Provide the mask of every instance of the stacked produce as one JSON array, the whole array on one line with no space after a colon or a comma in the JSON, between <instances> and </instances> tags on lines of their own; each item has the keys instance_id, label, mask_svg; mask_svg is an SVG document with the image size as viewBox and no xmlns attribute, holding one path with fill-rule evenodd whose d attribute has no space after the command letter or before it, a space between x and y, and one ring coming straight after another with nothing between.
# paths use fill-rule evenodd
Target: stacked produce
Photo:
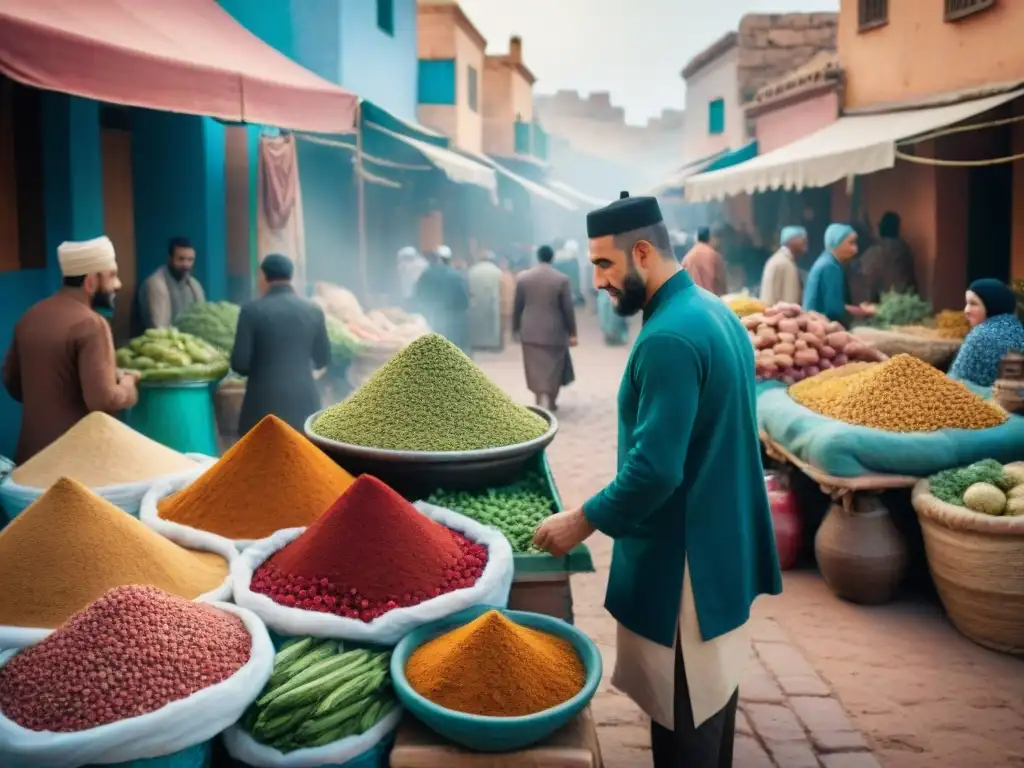
<instances>
[{"instance_id":1,"label":"stacked produce","mask_svg":"<svg viewBox=\"0 0 1024 768\"><path fill-rule=\"evenodd\" d=\"M1017 465L1003 465L991 458L963 467L942 471L928 478L931 494L942 501L952 505L965 507L979 513L989 515L1024 516L1024 467Z\"/></svg>"},{"instance_id":2,"label":"stacked produce","mask_svg":"<svg viewBox=\"0 0 1024 768\"><path fill-rule=\"evenodd\" d=\"M491 610L469 623L423 644L410 655L404 671L410 686L423 697L448 709L475 715L499 717L519 717L535 714L566 702L581 691L586 679L586 669L571 643L564 639L515 623L498 611Z\"/></svg>"},{"instance_id":3,"label":"stacked produce","mask_svg":"<svg viewBox=\"0 0 1024 768\"><path fill-rule=\"evenodd\" d=\"M229 302L205 302L191 307L175 318L175 325L177 329L200 339L229 355L233 347L240 313L240 306Z\"/></svg>"},{"instance_id":4,"label":"stacked produce","mask_svg":"<svg viewBox=\"0 0 1024 768\"><path fill-rule=\"evenodd\" d=\"M456 346L437 334L428 334L417 339L374 373L366 383L344 401L326 410L311 425L314 434L348 444L404 451L466 451L518 444L540 437L549 429L546 421L514 401L495 384Z\"/></svg>"},{"instance_id":5,"label":"stacked produce","mask_svg":"<svg viewBox=\"0 0 1024 768\"><path fill-rule=\"evenodd\" d=\"M275 553L255 571L250 587L253 592L263 594L281 605L357 619L368 623L396 608L409 607L446 593L475 585L488 561L487 549L423 515L389 487L374 477L362 474L328 511L288 545Z\"/></svg>"},{"instance_id":6,"label":"stacked produce","mask_svg":"<svg viewBox=\"0 0 1024 768\"><path fill-rule=\"evenodd\" d=\"M236 540L262 539L283 528L310 526L352 484L353 478L301 435L277 417L271 415L264 418L193 483L158 503L159 518Z\"/></svg>"},{"instance_id":7,"label":"stacked produce","mask_svg":"<svg viewBox=\"0 0 1024 768\"><path fill-rule=\"evenodd\" d=\"M10 480L21 485L36 488L47 488L62 477L70 477L88 487L95 488L131 483L139 483L170 474L197 469L199 465L189 458L142 435L113 417L101 412L93 412L79 421L55 441L14 470Z\"/></svg>"},{"instance_id":8,"label":"stacked produce","mask_svg":"<svg viewBox=\"0 0 1024 768\"><path fill-rule=\"evenodd\" d=\"M534 554L541 552L531 543L537 528L552 512L553 502L543 478L539 473L531 472L520 481L511 485L479 491L436 491L427 499L428 503L458 512L483 524L497 528L510 542L513 552Z\"/></svg>"},{"instance_id":9,"label":"stacked produce","mask_svg":"<svg viewBox=\"0 0 1024 768\"><path fill-rule=\"evenodd\" d=\"M131 340L127 346L117 350L116 357L117 364L122 368L139 371L143 381L202 381L220 379L228 373L229 364L225 353L200 338L173 328L160 329L147 329L143 335Z\"/></svg>"},{"instance_id":10,"label":"stacked produce","mask_svg":"<svg viewBox=\"0 0 1024 768\"><path fill-rule=\"evenodd\" d=\"M757 313L762 313L768 308L765 304L759 300L746 295L738 295L727 300L726 303L735 314L741 318Z\"/></svg>"},{"instance_id":11,"label":"stacked produce","mask_svg":"<svg viewBox=\"0 0 1024 768\"><path fill-rule=\"evenodd\" d=\"M363 343L359 353L391 351L397 351L429 330L422 316L408 314L397 308L364 312L354 294L341 287L321 282L314 285L314 300L324 309L325 314L335 319L341 325L336 325L335 332L341 335L343 327L349 336L347 343Z\"/></svg>"},{"instance_id":12,"label":"stacked produce","mask_svg":"<svg viewBox=\"0 0 1024 768\"><path fill-rule=\"evenodd\" d=\"M390 652L359 649L346 650L340 642L307 637L292 640L276 655L272 677L258 699L249 709L243 720L243 726L257 740L282 752L323 746L347 737L362 734L378 723L398 705L391 689L389 668Z\"/></svg>"},{"instance_id":13,"label":"stacked produce","mask_svg":"<svg viewBox=\"0 0 1024 768\"><path fill-rule=\"evenodd\" d=\"M62 478L0 532L0 625L36 628L55 628L113 588L131 584L152 586L190 600L219 588L228 576L228 562L219 554L189 550L172 543L76 481Z\"/></svg>"},{"instance_id":14,"label":"stacked produce","mask_svg":"<svg viewBox=\"0 0 1024 768\"><path fill-rule=\"evenodd\" d=\"M890 328L896 326L919 325L932 316L932 305L913 292L888 291L883 293L877 306L875 315L871 318L868 324L878 328Z\"/></svg>"},{"instance_id":15,"label":"stacked produce","mask_svg":"<svg viewBox=\"0 0 1024 768\"><path fill-rule=\"evenodd\" d=\"M895 432L929 432L945 429L983 429L1002 425L1008 418L1005 411L975 394L961 383L950 379L933 367L907 354L900 354L885 362L867 367L849 375L814 376L790 387L789 392L793 400L827 417L852 424Z\"/></svg>"},{"instance_id":16,"label":"stacked produce","mask_svg":"<svg viewBox=\"0 0 1024 768\"><path fill-rule=\"evenodd\" d=\"M798 305L780 303L760 313L751 314L741 319L756 350L755 368L758 379L778 379L789 384L817 375L821 371L844 365L852 361L878 361L885 358L877 350L857 340L839 324L816 312L804 312Z\"/></svg>"},{"instance_id":17,"label":"stacked produce","mask_svg":"<svg viewBox=\"0 0 1024 768\"><path fill-rule=\"evenodd\" d=\"M237 672L249 659L253 642L241 619L211 606L191 602L151 587L123 586L108 592L38 644L18 654L0 670L0 713L20 726L35 731L76 732L143 715L223 681Z\"/></svg>"}]
</instances>

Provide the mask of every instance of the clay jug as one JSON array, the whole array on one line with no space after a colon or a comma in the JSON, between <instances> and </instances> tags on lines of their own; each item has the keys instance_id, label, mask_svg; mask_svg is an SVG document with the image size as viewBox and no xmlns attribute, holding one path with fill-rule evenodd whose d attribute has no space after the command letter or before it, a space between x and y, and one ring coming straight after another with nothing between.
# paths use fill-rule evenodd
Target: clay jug
<instances>
[{"instance_id":1,"label":"clay jug","mask_svg":"<svg viewBox=\"0 0 1024 768\"><path fill-rule=\"evenodd\" d=\"M848 494L840 500L833 502L815 537L815 552L819 569L827 585L837 596L855 603L871 605L889 602L902 582L906 572L908 555L905 542L893 523L888 511L876 494Z\"/></svg>"}]
</instances>

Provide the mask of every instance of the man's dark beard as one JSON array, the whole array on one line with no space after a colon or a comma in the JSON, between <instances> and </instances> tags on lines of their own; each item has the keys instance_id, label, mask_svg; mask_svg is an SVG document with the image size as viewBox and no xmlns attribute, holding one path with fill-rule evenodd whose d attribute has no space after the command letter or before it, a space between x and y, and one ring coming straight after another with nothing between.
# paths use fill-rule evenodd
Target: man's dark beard
<instances>
[{"instance_id":1,"label":"man's dark beard","mask_svg":"<svg viewBox=\"0 0 1024 768\"><path fill-rule=\"evenodd\" d=\"M112 292L96 292L92 298L91 302L93 310L114 310L115 294Z\"/></svg>"},{"instance_id":2,"label":"man's dark beard","mask_svg":"<svg viewBox=\"0 0 1024 768\"><path fill-rule=\"evenodd\" d=\"M189 274L190 270L178 268L173 266L169 266L168 270L171 275L175 280L180 281L184 280Z\"/></svg>"},{"instance_id":3,"label":"man's dark beard","mask_svg":"<svg viewBox=\"0 0 1024 768\"><path fill-rule=\"evenodd\" d=\"M616 314L625 317L630 317L642 310L646 302L646 286L635 266L631 264L621 289L615 291L612 295L618 298L617 302L612 302Z\"/></svg>"}]
</instances>

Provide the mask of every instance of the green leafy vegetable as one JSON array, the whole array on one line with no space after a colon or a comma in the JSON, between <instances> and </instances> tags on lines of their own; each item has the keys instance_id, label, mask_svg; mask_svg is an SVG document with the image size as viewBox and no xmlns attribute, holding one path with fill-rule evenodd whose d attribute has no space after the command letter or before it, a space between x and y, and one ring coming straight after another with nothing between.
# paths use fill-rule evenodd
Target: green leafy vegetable
<instances>
[{"instance_id":1,"label":"green leafy vegetable","mask_svg":"<svg viewBox=\"0 0 1024 768\"><path fill-rule=\"evenodd\" d=\"M977 483L987 483L1000 488L1006 488L1007 479L1002 465L993 459L986 459L964 467L945 470L928 478L932 495L944 502L957 506L964 506L964 492L971 486Z\"/></svg>"}]
</instances>

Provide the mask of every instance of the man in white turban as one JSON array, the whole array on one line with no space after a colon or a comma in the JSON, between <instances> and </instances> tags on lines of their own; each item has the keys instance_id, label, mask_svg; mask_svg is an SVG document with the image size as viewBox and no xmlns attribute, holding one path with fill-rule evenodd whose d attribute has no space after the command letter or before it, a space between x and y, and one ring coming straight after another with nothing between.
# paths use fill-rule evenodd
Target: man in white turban
<instances>
[{"instance_id":1,"label":"man in white turban","mask_svg":"<svg viewBox=\"0 0 1024 768\"><path fill-rule=\"evenodd\" d=\"M82 242L65 242L58 247L58 258L63 278L62 287L57 293L33 305L18 322L2 370L3 384L12 398L23 404L21 429L15 461L21 464L49 445L83 417L94 411L115 413L136 404L138 373L117 371L112 335L108 322L94 310L112 308L115 293L121 287L113 244L105 236Z\"/></svg>"}]
</instances>

